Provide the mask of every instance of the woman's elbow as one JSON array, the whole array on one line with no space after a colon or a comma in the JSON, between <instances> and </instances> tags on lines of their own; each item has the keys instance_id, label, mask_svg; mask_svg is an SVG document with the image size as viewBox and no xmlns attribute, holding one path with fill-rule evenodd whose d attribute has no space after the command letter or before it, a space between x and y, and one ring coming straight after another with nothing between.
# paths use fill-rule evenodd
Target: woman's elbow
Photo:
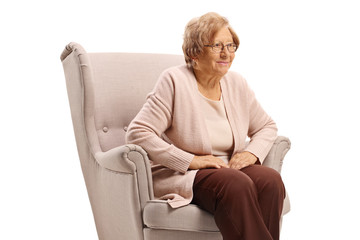
<instances>
[{"instance_id":1,"label":"woman's elbow","mask_svg":"<svg viewBox=\"0 0 360 240\"><path fill-rule=\"evenodd\" d=\"M136 139L136 133L132 127L130 126L129 126L126 132L125 137L125 143L128 144L133 144Z\"/></svg>"}]
</instances>

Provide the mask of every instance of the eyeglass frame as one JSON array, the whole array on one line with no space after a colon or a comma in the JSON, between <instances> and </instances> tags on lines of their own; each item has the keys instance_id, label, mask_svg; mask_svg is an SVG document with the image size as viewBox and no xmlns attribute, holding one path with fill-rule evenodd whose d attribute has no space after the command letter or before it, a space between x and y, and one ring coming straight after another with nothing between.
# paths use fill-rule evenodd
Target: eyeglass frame
<instances>
[{"instance_id":1,"label":"eyeglass frame","mask_svg":"<svg viewBox=\"0 0 360 240\"><path fill-rule=\"evenodd\" d=\"M238 47L235 43L231 43L227 44L226 45L220 42L221 43L217 43L210 45L204 45L204 47L211 47L213 52L218 53L222 52L225 48L226 47L229 52L232 53L236 52L238 48ZM218 51L214 50L214 48L216 44L221 44L222 46L220 50L221 51ZM232 44L235 48L235 50L234 51L230 51L229 47L231 46Z\"/></svg>"}]
</instances>

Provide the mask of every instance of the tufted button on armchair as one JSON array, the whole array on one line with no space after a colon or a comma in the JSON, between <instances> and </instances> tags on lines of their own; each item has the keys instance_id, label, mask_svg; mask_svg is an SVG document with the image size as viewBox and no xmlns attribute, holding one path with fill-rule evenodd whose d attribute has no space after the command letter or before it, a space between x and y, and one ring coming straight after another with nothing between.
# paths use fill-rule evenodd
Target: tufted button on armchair
<instances>
[{"instance_id":1,"label":"tufted button on armchair","mask_svg":"<svg viewBox=\"0 0 360 240\"><path fill-rule=\"evenodd\" d=\"M184 64L184 57L177 55L130 53L87 53L78 43L69 43L62 53L61 58L65 74L67 89L78 152L99 239L108 240L138 240L142 239L151 240L185 240L202 240L223 239L215 223L213 216L192 204L173 210L166 201L158 200L154 198L150 164L147 154L141 147L134 145L125 145L124 137L129 123L133 119L144 103L147 93L151 91L158 77L163 70L174 65ZM290 146L290 141L284 137L279 136L263 164L280 171L284 157ZM284 204L283 214L289 211L290 207L288 197Z\"/></svg>"}]
</instances>

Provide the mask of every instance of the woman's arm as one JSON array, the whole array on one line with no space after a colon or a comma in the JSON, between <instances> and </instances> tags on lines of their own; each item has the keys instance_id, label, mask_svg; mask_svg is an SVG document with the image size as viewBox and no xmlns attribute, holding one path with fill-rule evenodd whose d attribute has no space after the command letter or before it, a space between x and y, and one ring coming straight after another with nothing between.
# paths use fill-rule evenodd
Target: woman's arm
<instances>
[{"instance_id":1,"label":"woman's arm","mask_svg":"<svg viewBox=\"0 0 360 240\"><path fill-rule=\"evenodd\" d=\"M247 98L243 100L246 102L247 113L248 119L247 118L248 124L247 134L250 139L249 144L240 152L234 154L231 159L229 163L229 167L240 169L252 164L253 164L258 160L262 163L265 158L270 150L276 138L277 134L277 128L275 123L267 113L266 113L257 100L254 93L244 79L244 84L242 87L242 91Z\"/></svg>"},{"instance_id":2,"label":"woman's arm","mask_svg":"<svg viewBox=\"0 0 360 240\"><path fill-rule=\"evenodd\" d=\"M149 96L143 107L131 123L128 128L126 136L126 142L129 143L141 146L148 154L151 160L157 163L179 172L186 172L194 156L194 155L184 151L171 144L168 143L160 137L171 124L171 112L160 99L154 95Z\"/></svg>"},{"instance_id":3,"label":"woman's arm","mask_svg":"<svg viewBox=\"0 0 360 240\"><path fill-rule=\"evenodd\" d=\"M174 94L174 87L169 74L163 74L160 77L155 87L153 92L148 95L146 102L140 111L130 124L126 136L126 142L129 143L141 146L148 154L150 159L156 163L177 171L185 173L188 169L190 164L194 157L194 155L183 150L167 142L162 138L162 134L172 125L172 121Z\"/></svg>"},{"instance_id":4,"label":"woman's arm","mask_svg":"<svg viewBox=\"0 0 360 240\"><path fill-rule=\"evenodd\" d=\"M248 137L250 138L250 142L244 151L247 151L255 155L259 160L262 163L265 158L270 150L277 136L277 128L276 124L268 114L266 113L257 100L253 91L249 89L249 96L248 94L249 104L249 120Z\"/></svg>"}]
</instances>

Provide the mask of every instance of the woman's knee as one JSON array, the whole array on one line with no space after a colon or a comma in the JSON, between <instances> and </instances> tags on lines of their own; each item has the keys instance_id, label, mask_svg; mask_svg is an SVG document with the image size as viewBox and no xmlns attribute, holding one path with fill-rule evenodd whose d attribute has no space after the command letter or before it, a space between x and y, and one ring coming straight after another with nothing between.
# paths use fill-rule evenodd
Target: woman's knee
<instances>
[{"instance_id":1,"label":"woman's knee","mask_svg":"<svg viewBox=\"0 0 360 240\"><path fill-rule=\"evenodd\" d=\"M263 179L264 182L263 186L263 191L266 191L276 193L276 192L280 193L285 194L285 189L284 184L281 177L280 173L275 170L271 168L265 167L266 169L266 174L264 174Z\"/></svg>"},{"instance_id":2,"label":"woman's knee","mask_svg":"<svg viewBox=\"0 0 360 240\"><path fill-rule=\"evenodd\" d=\"M256 186L250 178L245 174L238 170L226 168L222 168L220 169L208 169L200 170L197 175L194 184L193 188L194 192L194 197L193 202L201 206L208 211L213 213L217 207L216 206L220 203L224 205L230 205L238 203L241 199L246 198L256 198L257 194Z\"/></svg>"},{"instance_id":3,"label":"woman's knee","mask_svg":"<svg viewBox=\"0 0 360 240\"><path fill-rule=\"evenodd\" d=\"M251 178L242 172L238 170L228 168L224 168L222 169L218 169L217 174L219 175L218 177L219 181L218 183L220 196L229 195L235 196L240 195L249 195L256 194L256 187L254 183Z\"/></svg>"},{"instance_id":4,"label":"woman's knee","mask_svg":"<svg viewBox=\"0 0 360 240\"><path fill-rule=\"evenodd\" d=\"M245 174L246 174L252 179L256 186L259 192L260 193L265 191L274 192L283 192L285 191L283 182L280 174L275 170L271 168L259 165L255 165L253 166L243 170Z\"/></svg>"}]
</instances>

